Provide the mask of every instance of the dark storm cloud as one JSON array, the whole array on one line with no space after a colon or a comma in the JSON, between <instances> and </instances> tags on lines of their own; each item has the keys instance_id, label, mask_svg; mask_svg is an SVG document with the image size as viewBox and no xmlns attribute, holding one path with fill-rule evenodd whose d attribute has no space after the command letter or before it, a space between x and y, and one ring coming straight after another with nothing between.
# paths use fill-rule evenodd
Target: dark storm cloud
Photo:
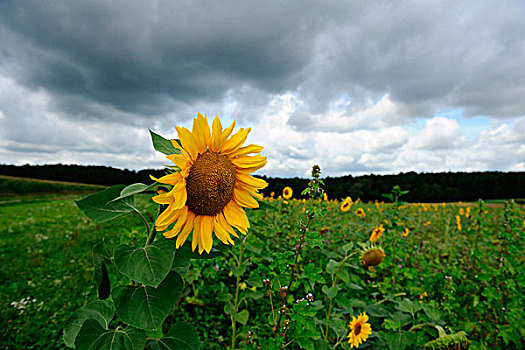
<instances>
[{"instance_id":1,"label":"dark storm cloud","mask_svg":"<svg viewBox=\"0 0 525 350\"><path fill-rule=\"evenodd\" d=\"M281 6L271 2L153 2L130 1L72 2L67 1L47 2L35 1L31 2L2 2L0 6L1 20L4 27L3 36L9 36L11 47L4 47L4 59L14 65L24 65L17 80L26 86L36 89L42 87L56 96L58 108L72 114L78 109L85 108L89 110L89 103L109 105L119 110L139 115L162 114L169 110L171 100L187 103L219 101L228 89L246 84L271 92L282 90L288 86L287 81L304 67L312 55L312 41L318 28L319 14L308 13L308 2L304 11L298 11L299 2Z\"/></svg>"}]
</instances>

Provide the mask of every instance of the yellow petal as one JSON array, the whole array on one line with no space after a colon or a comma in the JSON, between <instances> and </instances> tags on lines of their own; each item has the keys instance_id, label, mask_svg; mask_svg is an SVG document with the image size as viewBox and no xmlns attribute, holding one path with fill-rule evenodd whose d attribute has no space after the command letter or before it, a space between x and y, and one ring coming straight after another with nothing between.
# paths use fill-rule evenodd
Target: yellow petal
<instances>
[{"instance_id":1,"label":"yellow petal","mask_svg":"<svg viewBox=\"0 0 525 350\"><path fill-rule=\"evenodd\" d=\"M238 158L235 158L231 160L234 165L238 168L246 168L253 167L257 166L261 164L266 164L266 157L263 157L259 155L255 155L257 156L246 156Z\"/></svg>"},{"instance_id":2,"label":"yellow petal","mask_svg":"<svg viewBox=\"0 0 525 350\"><path fill-rule=\"evenodd\" d=\"M268 184L265 180L253 177L253 176L245 174L239 173L238 173L236 177L237 181L239 181L245 184L257 189L261 189L265 188L269 185Z\"/></svg>"},{"instance_id":3,"label":"yellow petal","mask_svg":"<svg viewBox=\"0 0 525 350\"><path fill-rule=\"evenodd\" d=\"M174 198L173 205L173 209L179 209L186 205L187 197L187 192L185 186L181 189L173 194L173 200Z\"/></svg>"},{"instance_id":4,"label":"yellow petal","mask_svg":"<svg viewBox=\"0 0 525 350\"><path fill-rule=\"evenodd\" d=\"M219 150L219 149L218 145L221 137L222 131L222 125L218 117L219 116L216 116L213 122L212 127L212 138L210 150L214 152Z\"/></svg>"},{"instance_id":5,"label":"yellow petal","mask_svg":"<svg viewBox=\"0 0 525 350\"><path fill-rule=\"evenodd\" d=\"M217 215L218 220L222 228L223 227L230 235L231 233L234 237L239 238L238 234L228 222L222 213L221 213Z\"/></svg>"},{"instance_id":6,"label":"yellow petal","mask_svg":"<svg viewBox=\"0 0 525 350\"><path fill-rule=\"evenodd\" d=\"M167 238L171 238L177 236L181 230L186 221L188 212L186 205L180 210L179 217L177 218L177 222L172 229L162 234Z\"/></svg>"},{"instance_id":7,"label":"yellow petal","mask_svg":"<svg viewBox=\"0 0 525 350\"><path fill-rule=\"evenodd\" d=\"M235 151L243 144L252 128L249 128L245 129L241 128L238 132L225 142L224 144L221 148L222 153L226 153L227 154L231 152Z\"/></svg>"},{"instance_id":8,"label":"yellow petal","mask_svg":"<svg viewBox=\"0 0 525 350\"><path fill-rule=\"evenodd\" d=\"M217 145L217 151L221 149L224 144L232 132L234 128L236 122L234 120L231 125L227 128L224 130L220 136L219 141Z\"/></svg>"},{"instance_id":9,"label":"yellow petal","mask_svg":"<svg viewBox=\"0 0 525 350\"><path fill-rule=\"evenodd\" d=\"M182 170L186 169L189 165L189 159L187 158L182 154L178 155L174 154L172 154L165 157L167 158L180 168Z\"/></svg>"},{"instance_id":10,"label":"yellow petal","mask_svg":"<svg viewBox=\"0 0 525 350\"><path fill-rule=\"evenodd\" d=\"M214 217L212 216L202 216L201 223L201 240L204 250L208 253L211 251L213 243L212 233L213 231Z\"/></svg>"},{"instance_id":11,"label":"yellow petal","mask_svg":"<svg viewBox=\"0 0 525 350\"><path fill-rule=\"evenodd\" d=\"M234 244L233 240L231 239L230 235L226 230L220 223L219 218L220 213L219 215L215 216L214 221L214 230L215 234L225 245Z\"/></svg>"},{"instance_id":12,"label":"yellow petal","mask_svg":"<svg viewBox=\"0 0 525 350\"><path fill-rule=\"evenodd\" d=\"M170 204L174 202L174 198L169 192L167 193L163 193L153 197L152 198L153 201L159 204Z\"/></svg>"},{"instance_id":13,"label":"yellow petal","mask_svg":"<svg viewBox=\"0 0 525 350\"><path fill-rule=\"evenodd\" d=\"M230 202L224 209L224 214L226 218L229 223L240 231L245 234L247 233L247 229L250 227L248 219L243 209L234 202Z\"/></svg>"},{"instance_id":14,"label":"yellow petal","mask_svg":"<svg viewBox=\"0 0 525 350\"><path fill-rule=\"evenodd\" d=\"M161 177L155 180L160 183L167 184L175 185L176 183L180 181L181 177L182 176L178 173L172 173L174 174L169 174Z\"/></svg>"},{"instance_id":15,"label":"yellow petal","mask_svg":"<svg viewBox=\"0 0 525 350\"><path fill-rule=\"evenodd\" d=\"M200 247L200 240L201 226L200 222L201 222L203 216L199 215L197 215L194 220L193 227L192 249L192 251L194 251L198 244Z\"/></svg>"},{"instance_id":16,"label":"yellow petal","mask_svg":"<svg viewBox=\"0 0 525 350\"><path fill-rule=\"evenodd\" d=\"M198 154L197 145L195 141L195 139L193 135L190 131L183 127L181 127L175 126L176 129L178 133L179 138L182 144L184 149L188 154L190 156L191 160L195 160L196 159Z\"/></svg>"},{"instance_id":17,"label":"yellow petal","mask_svg":"<svg viewBox=\"0 0 525 350\"><path fill-rule=\"evenodd\" d=\"M171 144L172 142L173 147L179 150L182 150L183 149L179 143L174 139L170 139Z\"/></svg>"},{"instance_id":18,"label":"yellow petal","mask_svg":"<svg viewBox=\"0 0 525 350\"><path fill-rule=\"evenodd\" d=\"M206 117L202 116L199 112L197 118L194 119L193 124L192 133L194 137L197 148L198 153L203 153L206 151L209 142L211 138L209 125Z\"/></svg>"},{"instance_id":19,"label":"yellow petal","mask_svg":"<svg viewBox=\"0 0 525 350\"><path fill-rule=\"evenodd\" d=\"M241 189L235 188L233 196L234 199L239 206L249 208L258 208L259 204L248 192Z\"/></svg>"},{"instance_id":20,"label":"yellow petal","mask_svg":"<svg viewBox=\"0 0 525 350\"><path fill-rule=\"evenodd\" d=\"M176 247L177 249L184 244L189 234L192 230L194 225L195 214L193 212L189 211L188 210L187 218L182 231L179 235L176 242Z\"/></svg>"},{"instance_id":21,"label":"yellow petal","mask_svg":"<svg viewBox=\"0 0 525 350\"><path fill-rule=\"evenodd\" d=\"M160 227L169 225L175 221L180 215L182 209L174 210L172 204L170 204L158 217L155 224L156 227Z\"/></svg>"},{"instance_id":22,"label":"yellow petal","mask_svg":"<svg viewBox=\"0 0 525 350\"><path fill-rule=\"evenodd\" d=\"M246 155L252 153L258 153L262 151L263 149L263 147L258 145L252 144L244 147L242 147L240 148L235 151L230 153L229 155L232 157L241 156Z\"/></svg>"},{"instance_id":23,"label":"yellow petal","mask_svg":"<svg viewBox=\"0 0 525 350\"><path fill-rule=\"evenodd\" d=\"M265 162L260 164L256 166L245 168L237 168L237 174L241 173L244 174L248 174L252 173L261 168L266 164L266 160Z\"/></svg>"}]
</instances>

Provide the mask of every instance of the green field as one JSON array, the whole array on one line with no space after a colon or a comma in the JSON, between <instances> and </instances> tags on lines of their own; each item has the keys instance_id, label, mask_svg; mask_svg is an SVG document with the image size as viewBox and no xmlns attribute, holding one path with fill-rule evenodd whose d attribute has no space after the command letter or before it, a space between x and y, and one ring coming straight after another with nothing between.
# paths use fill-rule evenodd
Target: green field
<instances>
[{"instance_id":1,"label":"green field","mask_svg":"<svg viewBox=\"0 0 525 350\"><path fill-rule=\"evenodd\" d=\"M308 231L316 232L322 246L301 250L297 260L297 280L282 299L287 306L311 292L314 299L308 331L336 348L349 348L345 340L351 318L364 311L369 313L373 334L360 348L417 349L438 335L434 329L415 331L413 325L431 322L439 324L449 333L465 331L471 341L471 349L499 348L520 349L525 335L524 306L524 208L515 204L496 207L470 204L409 204L396 208L391 204L374 203L353 205L349 211L343 213L337 201L266 200L268 207L248 212L253 227L243 243L237 238L232 254L208 260L194 260L184 276L185 286L181 298L165 323L166 331L175 321L184 320L194 325L206 349L222 349L231 347L232 326L227 304L235 297L239 310L247 310L236 321L236 348L254 349L273 337L272 307L280 308L279 285L289 284L288 268L279 264L292 255L299 239L298 222L303 219L307 208L316 208L321 214L312 221ZM144 241L145 235L140 217L131 215L101 224L90 223L72 201L80 196L60 194L59 198L10 197L19 200L0 204L0 312L1 318L0 349L63 349L62 330L71 313L86 303L97 299L97 288L92 282L92 246L104 239L108 248L122 242ZM358 249L357 242L367 242L371 231L382 223L387 228L379 240L386 257L372 272L362 267L359 255L346 259L346 248ZM137 203L151 219L155 208L148 195L138 195ZM298 349L308 342L292 336L299 330L291 329L287 349ZM354 212L361 207L367 216L360 218ZM110 268L110 276L115 282L117 273ZM262 281L266 278L272 281L268 288ZM461 232L456 222L457 215L461 224Z\"/></svg>"}]
</instances>

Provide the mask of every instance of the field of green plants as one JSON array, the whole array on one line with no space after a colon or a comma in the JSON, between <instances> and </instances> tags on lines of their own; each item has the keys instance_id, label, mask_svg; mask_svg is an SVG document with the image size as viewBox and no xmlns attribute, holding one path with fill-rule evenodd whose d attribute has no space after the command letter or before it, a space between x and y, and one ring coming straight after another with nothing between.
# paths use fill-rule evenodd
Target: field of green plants
<instances>
[{"instance_id":1,"label":"field of green plants","mask_svg":"<svg viewBox=\"0 0 525 350\"><path fill-rule=\"evenodd\" d=\"M215 244L211 254L199 256L187 254L176 259L171 269L184 277L182 289L159 333L170 335L170 327L181 322L192 325L196 332L189 328L186 339L197 339L192 343L174 342L174 347L164 346L150 331L146 347L152 349L349 349L348 338L352 319L363 313L368 314L372 333L359 347L365 349L415 349L466 348L467 338L471 349L521 349L525 338L525 298L524 244L525 211L523 207L510 201L498 206L479 203L428 204L343 202L339 199L312 200L284 199L278 195L262 200L260 209L248 210L251 227L247 235L236 239L234 247ZM92 223L75 205L78 194L63 198L34 202L25 198L21 201L0 204L0 312L2 324L0 331L0 349L64 349L63 331L71 314L86 304L97 300L100 293L94 281L93 247L103 241L106 248L120 243L141 245L147 238L141 217L130 214L105 223ZM135 195L136 206L143 209L146 219L154 220L157 208L149 195ZM118 286L123 276L114 266L114 261L107 261L110 288ZM108 324L114 328L119 326L119 318L111 316ZM188 251L189 241L179 251ZM164 238L159 234L156 239L163 244ZM376 255L372 264L368 253ZM174 239L167 242L174 250Z\"/></svg>"}]
</instances>

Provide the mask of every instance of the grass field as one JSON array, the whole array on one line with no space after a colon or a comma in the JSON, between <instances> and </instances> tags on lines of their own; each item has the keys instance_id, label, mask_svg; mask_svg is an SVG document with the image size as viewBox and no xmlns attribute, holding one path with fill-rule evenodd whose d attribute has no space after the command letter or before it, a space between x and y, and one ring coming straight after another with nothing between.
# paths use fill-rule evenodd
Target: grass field
<instances>
[{"instance_id":1,"label":"grass field","mask_svg":"<svg viewBox=\"0 0 525 350\"><path fill-rule=\"evenodd\" d=\"M520 349L524 338L525 320L523 292L525 285L524 262L524 208L516 204L497 208L473 205L451 204L407 204L398 208L382 203L354 204L348 212L340 211L340 202L287 200L267 200L272 207L249 212L252 229L243 244L238 240L232 255L206 260L193 260L191 267L184 277L185 285L182 298L167 320L166 327L178 320L188 321L196 327L206 349L227 349L231 342L231 318L224 312L231 296L237 293L248 316L237 321L237 348L253 348L271 333L272 305L262 281L266 276L278 282L276 272L287 267L278 266L275 253L284 257L297 246L297 224L308 207L315 207L323 213L311 223L310 231L318 232L325 247L301 251L297 271L313 269L320 278L312 283L311 278L299 279L285 298L289 304L309 293L315 296L317 312L310 316L316 332L333 343L346 332L351 316L367 310L374 333L362 348L395 348L392 339L398 334L414 344L404 348L414 349L437 335L434 331L411 332L409 323L418 324L428 322L431 314L449 332L465 331L472 342L472 349L497 348ZM142 241L145 237L139 217L128 216L103 224L90 223L72 201L80 196L59 194L59 198L42 198L36 202L27 197L17 197L20 201L0 204L0 312L1 318L0 349L51 349L64 348L61 337L64 324L71 313L89 301L98 299L92 280L91 248L103 238L109 248L120 242ZM330 269L346 255L341 248L347 244L368 241L371 231L382 223L387 227L379 241L386 255L384 261L372 271L364 269L358 257L343 261L337 272L339 283L336 297L323 283L331 286L334 276ZM138 206L145 208L148 217L152 218L154 207L148 196L140 194L137 198ZM410 316L399 308L404 299L425 307ZM362 219L354 212L361 207L366 215ZM250 341L245 341L249 331L254 333ZM297 341L286 348L300 348ZM349 348L345 341L336 348ZM53 182L53 186L67 186Z\"/></svg>"},{"instance_id":2,"label":"grass field","mask_svg":"<svg viewBox=\"0 0 525 350\"><path fill-rule=\"evenodd\" d=\"M12 197L26 196L30 199L36 197L40 197L48 195L79 193L83 193L101 190L105 186L67 182L34 179L30 178L24 178L0 175L0 202L14 198ZM22 198L17 198L15 199L19 200Z\"/></svg>"}]
</instances>

